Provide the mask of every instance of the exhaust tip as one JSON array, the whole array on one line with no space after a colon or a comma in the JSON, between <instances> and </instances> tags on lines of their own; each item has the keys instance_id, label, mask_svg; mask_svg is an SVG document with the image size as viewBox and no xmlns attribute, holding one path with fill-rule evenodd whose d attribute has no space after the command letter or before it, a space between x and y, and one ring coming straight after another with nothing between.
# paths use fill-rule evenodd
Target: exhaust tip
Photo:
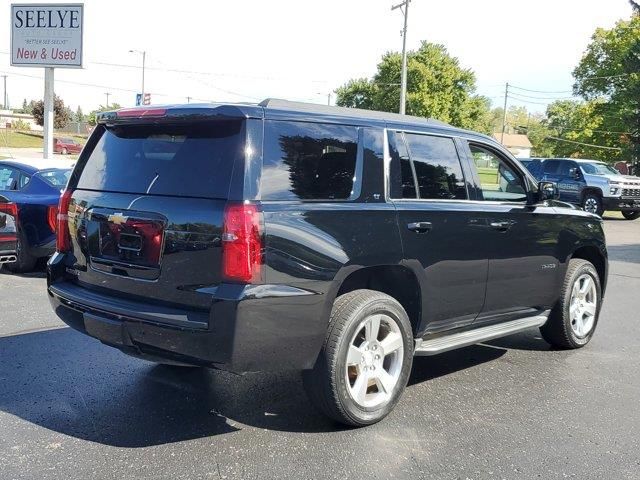
<instances>
[{"instance_id":1,"label":"exhaust tip","mask_svg":"<svg viewBox=\"0 0 640 480\"><path fill-rule=\"evenodd\" d=\"M0 264L9 263L13 263L17 261L17 256L13 255L3 255L5 256L0 256Z\"/></svg>"}]
</instances>

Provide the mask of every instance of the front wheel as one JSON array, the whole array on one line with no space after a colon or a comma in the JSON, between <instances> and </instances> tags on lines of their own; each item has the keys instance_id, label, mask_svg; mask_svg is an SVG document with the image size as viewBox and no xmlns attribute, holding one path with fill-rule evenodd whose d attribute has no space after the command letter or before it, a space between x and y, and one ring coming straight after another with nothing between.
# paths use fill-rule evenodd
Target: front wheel
<instances>
[{"instance_id":1,"label":"front wheel","mask_svg":"<svg viewBox=\"0 0 640 480\"><path fill-rule=\"evenodd\" d=\"M311 401L321 411L338 422L353 426L366 426L380 421L394 408L406 386L412 365L413 353L413 337L411 325L404 309L394 298L380 292L371 290L357 290L338 297L334 303L324 344L313 370L305 371L303 375L304 386Z\"/></svg>"},{"instance_id":2,"label":"front wheel","mask_svg":"<svg viewBox=\"0 0 640 480\"><path fill-rule=\"evenodd\" d=\"M593 213L601 217L604 212L604 210L601 197L594 193L588 193L583 197L582 209L590 213Z\"/></svg>"},{"instance_id":3,"label":"front wheel","mask_svg":"<svg viewBox=\"0 0 640 480\"><path fill-rule=\"evenodd\" d=\"M638 218L640 218L640 211L623 211L621 212L624 218L628 220L634 220Z\"/></svg>"},{"instance_id":4,"label":"front wheel","mask_svg":"<svg viewBox=\"0 0 640 480\"><path fill-rule=\"evenodd\" d=\"M601 286L598 274L592 263L582 259L570 259L560 298L552 310L548 320L540 329L543 338L549 343L554 346L567 349L574 349L582 347L588 343L594 334L600 312L601 302Z\"/></svg>"}]
</instances>

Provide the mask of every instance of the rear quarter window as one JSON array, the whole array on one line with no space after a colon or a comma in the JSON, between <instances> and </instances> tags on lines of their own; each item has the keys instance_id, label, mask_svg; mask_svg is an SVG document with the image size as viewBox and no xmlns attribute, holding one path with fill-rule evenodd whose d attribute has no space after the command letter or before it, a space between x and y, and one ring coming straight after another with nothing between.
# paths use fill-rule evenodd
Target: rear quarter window
<instances>
[{"instance_id":1,"label":"rear quarter window","mask_svg":"<svg viewBox=\"0 0 640 480\"><path fill-rule=\"evenodd\" d=\"M59 169L54 170L44 170L39 172L38 176L44 180L50 185L57 188L61 189L65 187L71 174L71 170Z\"/></svg>"},{"instance_id":2,"label":"rear quarter window","mask_svg":"<svg viewBox=\"0 0 640 480\"><path fill-rule=\"evenodd\" d=\"M244 120L193 122L180 124L122 125L101 128L100 136L81 168L76 187L80 189L129 193L227 199L234 162L244 157Z\"/></svg>"},{"instance_id":3,"label":"rear quarter window","mask_svg":"<svg viewBox=\"0 0 640 480\"><path fill-rule=\"evenodd\" d=\"M314 123L277 121L265 121L265 130L263 166L261 180L261 199L266 200L347 200L354 195L354 186L356 174L358 131L356 127L339 125Z\"/></svg>"}]
</instances>

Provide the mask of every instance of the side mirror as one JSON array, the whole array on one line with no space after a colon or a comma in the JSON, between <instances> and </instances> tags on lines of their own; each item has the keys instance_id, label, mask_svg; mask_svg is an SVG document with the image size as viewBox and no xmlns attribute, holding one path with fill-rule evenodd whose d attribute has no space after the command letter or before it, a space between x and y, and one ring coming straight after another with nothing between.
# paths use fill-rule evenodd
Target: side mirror
<instances>
[{"instance_id":1,"label":"side mirror","mask_svg":"<svg viewBox=\"0 0 640 480\"><path fill-rule=\"evenodd\" d=\"M554 200L559 198L559 192L557 184L553 182L539 182L538 184L539 200L542 201L550 200Z\"/></svg>"}]
</instances>

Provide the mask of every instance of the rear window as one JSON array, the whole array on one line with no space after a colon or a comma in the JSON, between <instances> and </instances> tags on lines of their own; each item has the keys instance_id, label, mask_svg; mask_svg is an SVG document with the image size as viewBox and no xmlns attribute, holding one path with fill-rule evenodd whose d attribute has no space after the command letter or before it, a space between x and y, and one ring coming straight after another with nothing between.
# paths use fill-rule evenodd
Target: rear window
<instances>
[{"instance_id":1,"label":"rear window","mask_svg":"<svg viewBox=\"0 0 640 480\"><path fill-rule=\"evenodd\" d=\"M261 184L261 196L263 200L345 200L355 196L354 187L356 172L358 132L356 127L348 126L298 122L266 121L265 126L264 154Z\"/></svg>"},{"instance_id":2,"label":"rear window","mask_svg":"<svg viewBox=\"0 0 640 480\"><path fill-rule=\"evenodd\" d=\"M163 125L121 125L102 128L101 136L82 168L77 187L81 189L133 193L214 198L227 198L234 162L244 154L243 121L217 121Z\"/></svg>"},{"instance_id":3,"label":"rear window","mask_svg":"<svg viewBox=\"0 0 640 480\"><path fill-rule=\"evenodd\" d=\"M54 187L63 189L66 185L68 180L71 173L71 169L57 169L53 170L44 170L39 172L38 176L44 180L49 184Z\"/></svg>"}]
</instances>

